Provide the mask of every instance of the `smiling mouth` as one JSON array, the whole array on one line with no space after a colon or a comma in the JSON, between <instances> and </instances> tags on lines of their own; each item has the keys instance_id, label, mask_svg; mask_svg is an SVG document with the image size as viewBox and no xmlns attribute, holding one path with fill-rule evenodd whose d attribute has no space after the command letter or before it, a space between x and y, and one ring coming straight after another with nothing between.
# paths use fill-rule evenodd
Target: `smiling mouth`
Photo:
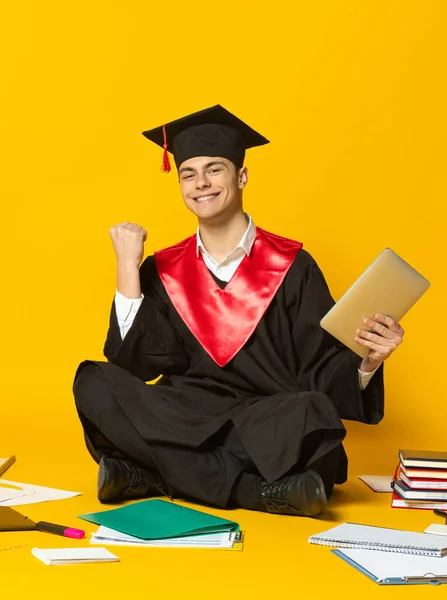
<instances>
[{"instance_id":1,"label":"smiling mouth","mask_svg":"<svg viewBox=\"0 0 447 600\"><path fill-rule=\"evenodd\" d=\"M194 201L198 203L203 203L210 202L216 199L220 194L220 191L219 193L211 194L199 197L194 198Z\"/></svg>"}]
</instances>

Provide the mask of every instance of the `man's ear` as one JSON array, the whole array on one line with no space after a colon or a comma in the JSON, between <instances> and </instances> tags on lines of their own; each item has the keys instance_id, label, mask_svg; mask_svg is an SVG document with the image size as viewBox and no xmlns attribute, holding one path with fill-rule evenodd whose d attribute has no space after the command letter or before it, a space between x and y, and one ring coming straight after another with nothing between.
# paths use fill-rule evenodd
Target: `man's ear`
<instances>
[{"instance_id":1,"label":"man's ear","mask_svg":"<svg viewBox=\"0 0 447 600\"><path fill-rule=\"evenodd\" d=\"M239 189L244 189L247 184L248 180L248 171L247 167L244 167L239 171L238 184Z\"/></svg>"}]
</instances>

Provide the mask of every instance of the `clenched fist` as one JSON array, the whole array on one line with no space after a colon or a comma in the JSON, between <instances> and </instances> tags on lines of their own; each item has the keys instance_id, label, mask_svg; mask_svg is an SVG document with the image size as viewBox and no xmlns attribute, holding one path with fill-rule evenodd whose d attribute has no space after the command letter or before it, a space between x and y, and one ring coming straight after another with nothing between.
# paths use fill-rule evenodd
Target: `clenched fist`
<instances>
[{"instance_id":1,"label":"clenched fist","mask_svg":"<svg viewBox=\"0 0 447 600\"><path fill-rule=\"evenodd\" d=\"M143 258L144 250L144 243L147 238L147 231L137 224L125 222L110 228L110 234L118 263L133 266L139 266Z\"/></svg>"}]
</instances>

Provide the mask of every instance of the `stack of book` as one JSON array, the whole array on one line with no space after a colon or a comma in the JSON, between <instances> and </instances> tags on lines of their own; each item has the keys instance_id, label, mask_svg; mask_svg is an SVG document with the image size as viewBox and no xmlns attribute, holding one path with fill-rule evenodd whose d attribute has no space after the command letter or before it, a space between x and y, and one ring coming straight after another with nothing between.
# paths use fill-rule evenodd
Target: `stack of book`
<instances>
[{"instance_id":1,"label":"stack of book","mask_svg":"<svg viewBox=\"0 0 447 600\"><path fill-rule=\"evenodd\" d=\"M392 507L434 510L434 509L447 510L447 452L412 450L399 450L399 464L392 484L393 490Z\"/></svg>"}]
</instances>

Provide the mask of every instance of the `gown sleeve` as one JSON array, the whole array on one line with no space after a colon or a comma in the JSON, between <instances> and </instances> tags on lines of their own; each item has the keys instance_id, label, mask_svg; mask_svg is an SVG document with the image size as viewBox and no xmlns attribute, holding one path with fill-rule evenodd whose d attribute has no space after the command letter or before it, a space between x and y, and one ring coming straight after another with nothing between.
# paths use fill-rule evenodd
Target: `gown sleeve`
<instances>
[{"instance_id":1,"label":"gown sleeve","mask_svg":"<svg viewBox=\"0 0 447 600\"><path fill-rule=\"evenodd\" d=\"M335 303L323 275L317 264L308 253L302 250L297 257L293 299L291 305L293 339L298 370L299 383L308 389L325 393L329 396L342 419L357 421L370 424L377 424L382 420L384 413L383 365L376 371L365 390L360 389L358 372L361 362L361 358L320 327L320 321Z\"/></svg>"},{"instance_id":2,"label":"gown sleeve","mask_svg":"<svg viewBox=\"0 0 447 600\"><path fill-rule=\"evenodd\" d=\"M104 348L104 354L108 361L125 369L145 381L151 381L162 375L182 374L187 368L187 361L182 342L168 319L166 308L161 301L156 291L155 283L158 277L152 255L146 259L140 268L140 279L142 291L144 298L132 324L123 340L116 315L115 301L112 305L109 327Z\"/></svg>"}]
</instances>

